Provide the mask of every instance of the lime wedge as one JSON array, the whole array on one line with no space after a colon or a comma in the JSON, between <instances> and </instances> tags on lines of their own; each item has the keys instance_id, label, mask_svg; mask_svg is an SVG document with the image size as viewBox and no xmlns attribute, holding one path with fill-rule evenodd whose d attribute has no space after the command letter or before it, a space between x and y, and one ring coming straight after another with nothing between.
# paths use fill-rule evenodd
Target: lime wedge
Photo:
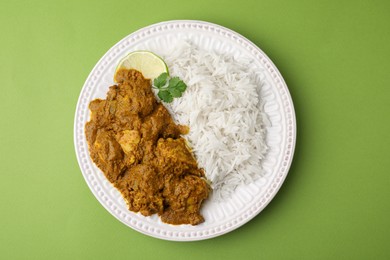
<instances>
[{"instance_id":1,"label":"lime wedge","mask_svg":"<svg viewBox=\"0 0 390 260\"><path fill-rule=\"evenodd\" d=\"M158 77L161 74L165 72L169 74L167 65L162 58L155 54L149 51L135 51L130 53L121 60L118 65L115 71L114 78L114 82L116 77L115 77L119 69L133 69L137 70L141 72L145 78L153 79Z\"/></svg>"}]
</instances>

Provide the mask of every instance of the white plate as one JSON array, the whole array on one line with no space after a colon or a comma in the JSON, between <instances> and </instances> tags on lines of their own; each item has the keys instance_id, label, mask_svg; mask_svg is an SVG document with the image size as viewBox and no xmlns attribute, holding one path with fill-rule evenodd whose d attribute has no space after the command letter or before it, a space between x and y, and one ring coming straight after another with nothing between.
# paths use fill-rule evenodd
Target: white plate
<instances>
[{"instance_id":1,"label":"white plate","mask_svg":"<svg viewBox=\"0 0 390 260\"><path fill-rule=\"evenodd\" d=\"M273 63L257 46L236 32L218 25L200 21L179 20L159 23L141 29L129 35L112 47L100 60L91 72L82 89L77 105L74 124L74 141L77 158L83 175L92 192L101 204L114 216L126 225L142 233L158 238L167 240L184 241L203 240L221 235L231 231L244 224L261 212L277 193L287 174L291 163L295 146L296 132L296 124L293 104L287 87L282 77ZM262 98L265 103L264 109L272 125L267 128L267 135L266 139L269 149L263 164L265 175L257 181L248 185L243 185L236 189L231 198L223 202L207 201L202 208L202 213L206 221L198 226L184 225L175 226L162 223L158 216L145 217L138 213L130 212L120 194L106 179L102 172L97 168L90 158L84 132L84 125L89 119L88 103L95 98L105 98L109 86L113 84L113 76L115 68L121 58L131 51L138 50L149 50L158 54L166 52L179 39L189 39L200 47L234 55L250 57L262 72L263 76Z\"/></svg>"}]
</instances>

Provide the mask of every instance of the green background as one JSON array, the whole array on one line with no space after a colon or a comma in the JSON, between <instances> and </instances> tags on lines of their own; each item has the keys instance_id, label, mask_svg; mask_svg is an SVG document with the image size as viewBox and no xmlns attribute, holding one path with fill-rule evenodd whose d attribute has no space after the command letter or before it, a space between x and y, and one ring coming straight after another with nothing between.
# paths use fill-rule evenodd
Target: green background
<instances>
[{"instance_id":1,"label":"green background","mask_svg":"<svg viewBox=\"0 0 390 260\"><path fill-rule=\"evenodd\" d=\"M0 259L279 259L390 259L390 161L389 157L390 67L390 1L278 1L274 0L230 1L199 0L195 1L166 0L162 1L133 0L119 1L94 1L64 0L60 1L1 1L0 6L0 84L1 90L0 121L0 207ZM94 197L84 181L76 160L73 143L73 121L77 99L85 80L95 64L110 47L133 31L157 22L176 19L206 20L233 29L258 45L274 62L286 80L295 104L298 130L296 153L290 172L280 191L268 207L250 222L231 233L209 240L185 243L164 241L143 235L122 224L107 212Z\"/></svg>"}]
</instances>

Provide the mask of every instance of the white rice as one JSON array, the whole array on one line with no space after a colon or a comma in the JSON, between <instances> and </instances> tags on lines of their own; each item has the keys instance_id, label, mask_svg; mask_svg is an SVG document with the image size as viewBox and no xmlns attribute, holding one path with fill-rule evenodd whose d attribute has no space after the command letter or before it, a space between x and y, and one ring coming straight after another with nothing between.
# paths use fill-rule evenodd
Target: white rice
<instances>
[{"instance_id":1,"label":"white rice","mask_svg":"<svg viewBox=\"0 0 390 260\"><path fill-rule=\"evenodd\" d=\"M190 127L190 132L186 137L192 147L200 167L204 168L207 177L211 182L213 190L213 199L219 200L228 198L239 185L248 184L263 175L261 164L267 150L265 139L265 125L266 119L262 109L263 105L259 94L261 86L259 71L254 70L251 59L242 58L238 59L228 55L199 49L196 45L188 41L183 41L178 43L174 50L170 54L165 56L165 60L169 68L171 76L179 76L188 86L182 97L174 99L172 103L166 106L170 109L177 122Z\"/></svg>"}]
</instances>

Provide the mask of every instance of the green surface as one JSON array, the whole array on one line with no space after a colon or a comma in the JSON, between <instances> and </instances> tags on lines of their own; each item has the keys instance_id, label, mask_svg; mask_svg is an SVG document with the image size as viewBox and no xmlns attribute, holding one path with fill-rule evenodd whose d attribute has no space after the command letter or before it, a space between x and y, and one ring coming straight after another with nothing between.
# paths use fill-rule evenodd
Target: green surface
<instances>
[{"instance_id":1,"label":"green surface","mask_svg":"<svg viewBox=\"0 0 390 260\"><path fill-rule=\"evenodd\" d=\"M0 6L0 57L1 63L0 142L1 204L0 259L291 259L390 259L390 161L389 157L390 107L390 5L388 1L211 1L87 1L66 0L60 1L1 1ZM83 178L76 160L73 144L73 120L77 99L84 81L100 57L114 44L135 30L157 22L174 19L206 20L231 28L253 41L273 60L286 80L294 101L297 115L298 137L295 158L287 179L277 196L263 212L247 224L235 231L211 240L184 243L164 241L143 235L125 226L108 213L93 196Z\"/></svg>"}]
</instances>

